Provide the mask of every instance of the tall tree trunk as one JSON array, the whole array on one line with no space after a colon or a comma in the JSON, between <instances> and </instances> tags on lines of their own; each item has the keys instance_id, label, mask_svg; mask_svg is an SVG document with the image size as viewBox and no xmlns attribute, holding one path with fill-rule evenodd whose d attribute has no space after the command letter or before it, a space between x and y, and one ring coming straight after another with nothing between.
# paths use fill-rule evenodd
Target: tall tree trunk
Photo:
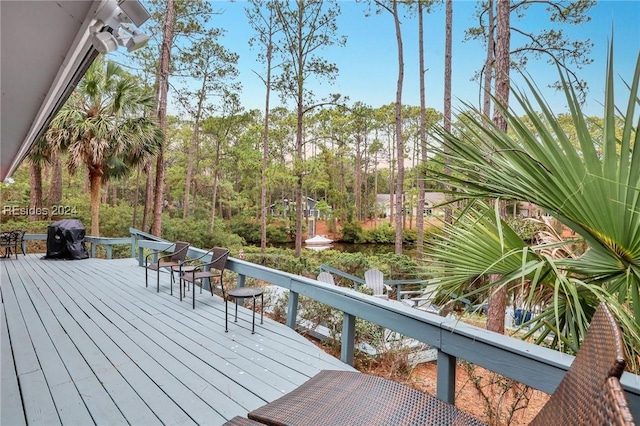
<instances>
[{"instance_id":1,"label":"tall tree trunk","mask_svg":"<svg viewBox=\"0 0 640 426\"><path fill-rule=\"evenodd\" d=\"M52 169L50 185L48 200L48 205L50 206L59 204L62 200L62 161L59 154L52 154Z\"/></svg>"},{"instance_id":2,"label":"tall tree trunk","mask_svg":"<svg viewBox=\"0 0 640 426\"><path fill-rule=\"evenodd\" d=\"M509 95L510 43L510 2L507 0L497 0L497 25L496 32L497 36L496 45L495 88L495 94L496 102L505 108L508 107ZM507 300L507 286L503 286L493 293L489 300L487 323L487 329L495 332L504 333L504 316ZM495 107L493 121L500 128L505 131L507 130L507 122L505 116L503 115L500 107ZM493 283L501 277L492 274L489 278Z\"/></svg>"},{"instance_id":3,"label":"tall tree trunk","mask_svg":"<svg viewBox=\"0 0 640 426\"><path fill-rule=\"evenodd\" d=\"M269 126L270 110L271 76L272 45L270 39L268 42L266 59L267 67L265 105L265 111L263 135L262 154L261 185L261 253L263 256L266 252L267 232L267 175L269 148Z\"/></svg>"},{"instance_id":4,"label":"tall tree trunk","mask_svg":"<svg viewBox=\"0 0 640 426\"><path fill-rule=\"evenodd\" d=\"M139 204L139 199L140 177L140 170L141 166L139 164L136 168L136 172L135 185L134 196L132 202L133 206L133 210L132 227L135 228L137 227L137 216Z\"/></svg>"},{"instance_id":5,"label":"tall tree trunk","mask_svg":"<svg viewBox=\"0 0 640 426\"><path fill-rule=\"evenodd\" d=\"M174 30L174 0L167 0L166 11L163 32L163 38L160 56L158 122L161 129L166 139L167 129L167 121L166 123L169 69L170 64ZM163 206L164 202L164 143L160 148L157 156L156 171L156 184L154 202L154 215L152 229L152 235L161 236Z\"/></svg>"},{"instance_id":6,"label":"tall tree trunk","mask_svg":"<svg viewBox=\"0 0 640 426\"><path fill-rule=\"evenodd\" d=\"M420 112L419 139L421 158L418 169L418 204L416 221L417 233L417 258L422 259L424 239L424 221L425 199L425 186L427 159L426 134L426 112L425 89L424 39L423 11L424 4L419 1L418 8L419 62Z\"/></svg>"},{"instance_id":7,"label":"tall tree trunk","mask_svg":"<svg viewBox=\"0 0 640 426\"><path fill-rule=\"evenodd\" d=\"M451 90L452 68L452 26L453 4L453 0L446 0L445 35L445 64L444 93L444 127L447 132L451 132L451 120L452 116L451 109ZM445 222L450 224L453 221L451 207L447 206L445 209ZM444 172L447 174L451 174L451 170L446 164Z\"/></svg>"},{"instance_id":8,"label":"tall tree trunk","mask_svg":"<svg viewBox=\"0 0 640 426\"><path fill-rule=\"evenodd\" d=\"M488 14L488 21L487 54L484 69L484 86L483 113L489 118L491 111L491 88L493 72L494 58L494 51L495 47L494 40L494 16L493 9L494 5L493 0L488 0L487 4Z\"/></svg>"},{"instance_id":9,"label":"tall tree trunk","mask_svg":"<svg viewBox=\"0 0 640 426\"><path fill-rule=\"evenodd\" d=\"M390 201L389 199L390 207L390 212L389 223L394 224L396 219L395 214L395 201L396 197L395 192L395 174L396 170L395 139L395 132L392 137L388 142L388 150L391 156L390 165L389 183Z\"/></svg>"},{"instance_id":10,"label":"tall tree trunk","mask_svg":"<svg viewBox=\"0 0 640 426\"><path fill-rule=\"evenodd\" d=\"M297 184L295 192L296 200L296 224L295 247L295 257L298 258L301 256L302 245L303 215L303 162L303 113L303 80L301 75L298 78L297 113L296 136L296 142ZM301 74L303 65L302 55L298 55L298 69ZM303 51L301 46L299 51ZM299 42L302 43L301 37Z\"/></svg>"},{"instance_id":11,"label":"tall tree trunk","mask_svg":"<svg viewBox=\"0 0 640 426\"><path fill-rule=\"evenodd\" d=\"M145 233L151 231L149 223L150 221L153 203L154 187L154 179L153 175L152 164L148 163L145 167L146 175L147 175L146 182L146 189L144 206L142 223L141 228Z\"/></svg>"},{"instance_id":12,"label":"tall tree trunk","mask_svg":"<svg viewBox=\"0 0 640 426\"><path fill-rule=\"evenodd\" d=\"M215 209L217 201L218 178L218 172L216 167L216 171L214 173L214 180L212 192L212 201L211 212L210 229L210 233L213 233L215 228L215 223L216 209Z\"/></svg>"},{"instance_id":13,"label":"tall tree trunk","mask_svg":"<svg viewBox=\"0 0 640 426\"><path fill-rule=\"evenodd\" d=\"M396 221L395 254L402 254L404 215L403 211L404 191L404 146L402 134L402 94L404 74L403 47L399 15L398 14L398 2L393 0L393 12L397 43L398 51L398 74L395 111L395 130L396 140L397 162L396 201Z\"/></svg>"},{"instance_id":14,"label":"tall tree trunk","mask_svg":"<svg viewBox=\"0 0 640 426\"><path fill-rule=\"evenodd\" d=\"M355 135L355 149L354 180L354 198L356 214L356 219L359 221L363 219L362 214L362 180L361 176L362 174L361 165L362 161L361 154L361 145L362 135L359 133Z\"/></svg>"},{"instance_id":15,"label":"tall tree trunk","mask_svg":"<svg viewBox=\"0 0 640 426\"><path fill-rule=\"evenodd\" d=\"M30 184L31 188L30 199L30 210L29 221L39 221L42 217L41 213L43 206L42 179L42 168L40 163L31 160L30 165Z\"/></svg>"},{"instance_id":16,"label":"tall tree trunk","mask_svg":"<svg viewBox=\"0 0 640 426\"><path fill-rule=\"evenodd\" d=\"M100 236L99 231L99 214L101 193L102 179L102 174L98 172L94 171L89 173L90 188L91 200L91 205L90 209L91 213L91 236L98 237Z\"/></svg>"},{"instance_id":17,"label":"tall tree trunk","mask_svg":"<svg viewBox=\"0 0 640 426\"><path fill-rule=\"evenodd\" d=\"M189 207L190 188L192 180L194 158L196 155L196 151L199 141L199 125L201 117L203 105L205 99L206 79L203 78L202 87L201 87L195 119L194 128L192 139L189 147L187 172L185 182L185 190L183 204L183 219L186 219L188 215Z\"/></svg>"}]
</instances>

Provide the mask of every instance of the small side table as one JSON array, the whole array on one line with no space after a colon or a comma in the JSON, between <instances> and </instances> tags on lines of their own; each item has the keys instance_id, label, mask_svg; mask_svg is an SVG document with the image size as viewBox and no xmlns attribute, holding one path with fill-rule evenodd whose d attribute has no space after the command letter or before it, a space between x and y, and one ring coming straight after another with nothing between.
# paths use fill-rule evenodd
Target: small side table
<instances>
[{"instance_id":1,"label":"small side table","mask_svg":"<svg viewBox=\"0 0 640 426\"><path fill-rule=\"evenodd\" d=\"M257 295L261 297L261 318L260 324L263 324L263 308L264 304L263 301L264 289L257 287L238 287L228 291L227 294L235 299L235 313L234 322L237 322L238 300L240 298L242 299L251 297L253 299L252 326L252 334L255 334L255 321L256 299ZM228 315L227 300L225 297L225 332L228 332Z\"/></svg>"}]
</instances>

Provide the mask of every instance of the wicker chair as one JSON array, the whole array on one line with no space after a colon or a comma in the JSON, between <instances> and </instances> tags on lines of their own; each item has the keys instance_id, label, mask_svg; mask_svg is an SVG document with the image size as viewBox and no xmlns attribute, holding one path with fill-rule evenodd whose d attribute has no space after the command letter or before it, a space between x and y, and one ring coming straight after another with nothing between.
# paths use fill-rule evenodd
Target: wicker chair
<instances>
[{"instance_id":1,"label":"wicker chair","mask_svg":"<svg viewBox=\"0 0 640 426\"><path fill-rule=\"evenodd\" d=\"M549 400L529 425L534 426L544 426L552 424L563 424L582 425L603 424L597 421L600 416L605 400L604 393L605 385L609 377L620 378L625 368L624 349L621 332L613 315L604 303L601 303L593 317L586 336L571 366Z\"/></svg>"},{"instance_id":2,"label":"wicker chair","mask_svg":"<svg viewBox=\"0 0 640 426\"><path fill-rule=\"evenodd\" d=\"M618 378L614 377L610 377L606 382L603 398L604 403L602 408L599 412L599 416L596 420L596 424L604 424L620 426L634 426L635 422L631 413L626 396Z\"/></svg>"},{"instance_id":3,"label":"wicker chair","mask_svg":"<svg viewBox=\"0 0 640 426\"><path fill-rule=\"evenodd\" d=\"M160 251L155 251L149 254L145 258L145 279L146 287L148 287L148 271L152 270L157 272L157 292L159 292L160 284L160 270L163 268L169 269L171 276L171 295L172 291L174 279L174 273L173 266L179 266L185 259L190 245L186 242L176 242L173 246L174 250L172 254L159 257L156 262L150 262L150 258L168 250L170 247L168 249Z\"/></svg>"},{"instance_id":4,"label":"wicker chair","mask_svg":"<svg viewBox=\"0 0 640 426\"><path fill-rule=\"evenodd\" d=\"M195 269L188 271L181 271L180 276L182 290L182 282L191 282L194 286L199 283L200 287L200 292L202 292L202 279L209 279L209 285L212 297L214 294L214 284L213 279L219 279L219 283L224 300L226 296L223 281L223 274L226 267L226 263L230 252L225 248L216 247L209 251L211 258L209 262L195 265ZM192 291L193 300L191 308L195 309L195 287ZM184 265L189 265L193 261L187 261Z\"/></svg>"},{"instance_id":5,"label":"wicker chair","mask_svg":"<svg viewBox=\"0 0 640 426\"><path fill-rule=\"evenodd\" d=\"M288 426L399 425L482 425L483 423L452 405L403 384L375 376L354 372L324 370L288 394L249 413L249 419L268 425ZM619 381L625 366L620 328L606 305L601 304L594 316L583 344L569 370L552 396L530 425L605 425L630 426L635 424L632 417ZM229 420L228 425L240 426L256 424L237 419Z\"/></svg>"},{"instance_id":6,"label":"wicker chair","mask_svg":"<svg viewBox=\"0 0 640 426\"><path fill-rule=\"evenodd\" d=\"M329 426L414 425L483 425L485 424L452 405L438 399L431 395L391 380L358 372L323 370L298 388L274 401L247 414L250 419L270 425L304 426L317 425Z\"/></svg>"}]
</instances>

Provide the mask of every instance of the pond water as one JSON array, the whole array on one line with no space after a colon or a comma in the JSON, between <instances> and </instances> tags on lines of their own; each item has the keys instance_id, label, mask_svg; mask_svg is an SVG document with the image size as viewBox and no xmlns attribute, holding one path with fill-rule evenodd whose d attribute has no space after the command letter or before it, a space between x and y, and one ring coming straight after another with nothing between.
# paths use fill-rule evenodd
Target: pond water
<instances>
[{"instance_id":1,"label":"pond water","mask_svg":"<svg viewBox=\"0 0 640 426\"><path fill-rule=\"evenodd\" d=\"M348 253L362 253L366 255L371 255L393 253L395 248L393 244L362 244L340 243L331 243L331 249ZM402 253L410 257L415 257L417 251L415 245L409 244L404 244ZM269 247L295 249L295 243L279 243L277 244L268 244Z\"/></svg>"}]
</instances>

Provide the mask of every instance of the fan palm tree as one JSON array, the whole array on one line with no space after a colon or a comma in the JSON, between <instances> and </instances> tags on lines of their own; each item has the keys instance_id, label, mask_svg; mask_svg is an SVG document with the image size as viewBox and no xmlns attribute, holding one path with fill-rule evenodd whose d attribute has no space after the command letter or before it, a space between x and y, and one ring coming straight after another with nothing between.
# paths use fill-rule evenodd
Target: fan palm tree
<instances>
[{"instance_id":1,"label":"fan palm tree","mask_svg":"<svg viewBox=\"0 0 640 426\"><path fill-rule=\"evenodd\" d=\"M640 77L640 53L632 81L626 85L631 93L625 107L617 109L614 100L613 52L610 46L606 86L602 140L592 138L577 97L565 78L563 83L577 144L573 143L532 82L526 80L536 106L521 90L513 93L528 118L520 118L511 110L504 110L511 133L503 132L477 110L459 116L461 126L456 134L440 129L436 130L440 144L432 146L444 164L447 160L452 174L436 173L436 178L454 188L456 196L467 200L467 207L441 237L431 245L429 254L434 258L434 269L441 275L443 286L457 294L491 292L502 286L519 287L529 304L542 303L544 310L535 320L534 331L541 331L539 342L549 336L557 349L576 351L599 300L606 301L623 327L629 359L637 370L640 350L640 152L633 150L638 143L638 89ZM580 252L560 258L551 254L555 243L526 244L501 220L496 207L491 207L484 199L531 201L575 233L585 248ZM478 278L498 273L503 278L493 283L481 284Z\"/></svg>"},{"instance_id":2,"label":"fan palm tree","mask_svg":"<svg viewBox=\"0 0 640 426\"><path fill-rule=\"evenodd\" d=\"M135 77L127 73L119 66L112 62L106 62L100 58L92 64L74 92L53 121L47 133L47 137L51 142L60 145L68 154L67 167L72 173L82 166L86 167L90 183L91 205L91 235L99 237L99 222L100 192L102 185L110 179L124 176L136 165L155 154L163 141L163 133L151 117L155 103L153 93L148 87L144 87Z\"/></svg>"}]
</instances>

